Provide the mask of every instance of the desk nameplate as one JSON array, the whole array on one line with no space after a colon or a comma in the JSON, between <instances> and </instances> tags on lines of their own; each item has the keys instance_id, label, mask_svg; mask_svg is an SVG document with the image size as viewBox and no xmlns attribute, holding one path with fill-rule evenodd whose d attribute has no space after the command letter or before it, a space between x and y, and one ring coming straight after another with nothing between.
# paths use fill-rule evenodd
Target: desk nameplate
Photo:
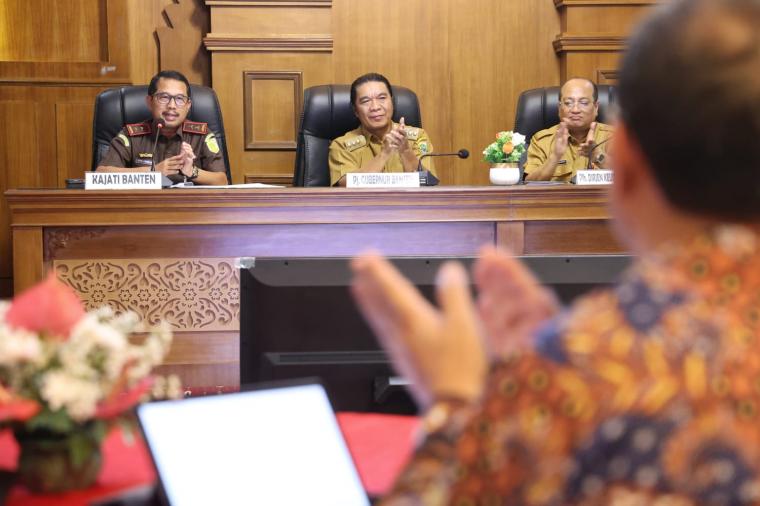
<instances>
[{"instance_id":1,"label":"desk nameplate","mask_svg":"<svg viewBox=\"0 0 760 506\"><path fill-rule=\"evenodd\" d=\"M418 172L405 172L401 173L350 173L346 174L347 182L346 186L349 188L416 188L420 187L420 180Z\"/></svg>"},{"instance_id":2,"label":"desk nameplate","mask_svg":"<svg viewBox=\"0 0 760 506\"><path fill-rule=\"evenodd\" d=\"M610 185L613 181L613 172L609 170L593 169L595 170L579 170L576 174L576 185Z\"/></svg>"},{"instance_id":3,"label":"desk nameplate","mask_svg":"<svg viewBox=\"0 0 760 506\"><path fill-rule=\"evenodd\" d=\"M102 172L85 172L85 190L125 190L162 189L162 184L161 173L157 172L114 172L110 173Z\"/></svg>"}]
</instances>

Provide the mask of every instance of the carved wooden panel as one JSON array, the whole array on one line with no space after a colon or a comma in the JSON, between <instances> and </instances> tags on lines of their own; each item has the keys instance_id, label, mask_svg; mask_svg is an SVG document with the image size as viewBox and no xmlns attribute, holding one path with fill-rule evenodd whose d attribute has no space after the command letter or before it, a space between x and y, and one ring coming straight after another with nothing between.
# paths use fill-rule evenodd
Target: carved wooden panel
<instances>
[{"instance_id":1,"label":"carved wooden panel","mask_svg":"<svg viewBox=\"0 0 760 506\"><path fill-rule=\"evenodd\" d=\"M108 305L118 312L129 310L134 311L150 324L156 324L162 320L167 322L176 330L213 331L234 331L239 329L239 275L232 259L206 258L197 258L192 260L170 259L130 260L118 259L80 260L55 260L53 265L62 281L72 287L81 297L87 309Z\"/></svg>"},{"instance_id":2,"label":"carved wooden panel","mask_svg":"<svg viewBox=\"0 0 760 506\"><path fill-rule=\"evenodd\" d=\"M303 93L302 72L278 71L245 71L243 74L244 84L243 88L244 132L245 150L295 150Z\"/></svg>"},{"instance_id":3,"label":"carved wooden panel","mask_svg":"<svg viewBox=\"0 0 760 506\"><path fill-rule=\"evenodd\" d=\"M207 9L203 4L202 0L177 0L177 3L171 3L165 7L164 12L168 26L158 26L155 31L159 41L160 59L160 69L169 69L181 71L191 83L210 85L210 56L203 46L203 37L210 29L210 17Z\"/></svg>"}]
</instances>

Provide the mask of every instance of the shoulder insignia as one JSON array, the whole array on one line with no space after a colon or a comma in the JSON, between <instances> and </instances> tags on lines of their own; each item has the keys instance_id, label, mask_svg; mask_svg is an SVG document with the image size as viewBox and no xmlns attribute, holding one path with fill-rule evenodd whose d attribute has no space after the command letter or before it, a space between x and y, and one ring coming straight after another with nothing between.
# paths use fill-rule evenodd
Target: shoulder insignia
<instances>
[{"instance_id":1,"label":"shoulder insignia","mask_svg":"<svg viewBox=\"0 0 760 506\"><path fill-rule=\"evenodd\" d=\"M192 133L196 134L205 135L208 133L208 127L207 123L201 122L184 121L182 129L183 133Z\"/></svg>"},{"instance_id":2,"label":"shoulder insignia","mask_svg":"<svg viewBox=\"0 0 760 506\"><path fill-rule=\"evenodd\" d=\"M152 127L150 122L142 122L144 123L128 124L126 125L127 135L131 137L148 135L152 133Z\"/></svg>"},{"instance_id":3,"label":"shoulder insignia","mask_svg":"<svg viewBox=\"0 0 760 506\"><path fill-rule=\"evenodd\" d=\"M219 152L220 148L214 133L212 132L206 136L204 141L209 151L215 154Z\"/></svg>"},{"instance_id":4,"label":"shoulder insignia","mask_svg":"<svg viewBox=\"0 0 760 506\"><path fill-rule=\"evenodd\" d=\"M344 141L345 148L349 151L353 151L366 145L366 138L362 135L358 135L360 136L353 137Z\"/></svg>"},{"instance_id":5,"label":"shoulder insignia","mask_svg":"<svg viewBox=\"0 0 760 506\"><path fill-rule=\"evenodd\" d=\"M420 134L420 130L419 128L406 126L405 129L407 139L412 140L417 140Z\"/></svg>"},{"instance_id":6,"label":"shoulder insignia","mask_svg":"<svg viewBox=\"0 0 760 506\"><path fill-rule=\"evenodd\" d=\"M130 143L128 137L122 133L119 133L117 136L118 139L123 143L125 147L129 147L130 145Z\"/></svg>"}]
</instances>

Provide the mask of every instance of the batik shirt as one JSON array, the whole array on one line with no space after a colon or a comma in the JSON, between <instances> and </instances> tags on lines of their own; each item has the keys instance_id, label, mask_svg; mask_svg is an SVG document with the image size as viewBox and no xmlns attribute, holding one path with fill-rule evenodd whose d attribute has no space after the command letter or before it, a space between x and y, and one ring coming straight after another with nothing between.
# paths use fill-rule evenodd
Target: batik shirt
<instances>
[{"instance_id":1,"label":"batik shirt","mask_svg":"<svg viewBox=\"0 0 760 506\"><path fill-rule=\"evenodd\" d=\"M499 505L503 504L664 505L760 504L760 235L739 226L719 226L685 243L671 244L635 263L614 289L585 296L539 332L534 350L504 358L490 368L484 399L462 430L444 429L425 440L383 504Z\"/></svg>"}]
</instances>

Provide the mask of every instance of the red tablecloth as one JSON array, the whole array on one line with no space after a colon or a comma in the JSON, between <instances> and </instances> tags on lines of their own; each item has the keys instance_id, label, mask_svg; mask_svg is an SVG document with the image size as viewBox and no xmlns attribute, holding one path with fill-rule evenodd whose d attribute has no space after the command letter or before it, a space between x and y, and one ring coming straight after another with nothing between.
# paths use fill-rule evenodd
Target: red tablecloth
<instances>
[{"instance_id":1,"label":"red tablecloth","mask_svg":"<svg viewBox=\"0 0 760 506\"><path fill-rule=\"evenodd\" d=\"M416 417L357 413L338 413L338 420L366 490L371 495L380 495L389 489L393 481L410 454L413 435L417 425ZM77 505L85 505L95 499L111 495L126 489L151 483L155 480L155 473L143 441L138 437L130 444L119 430L114 430L107 436L103 446L103 467L95 485L87 490L52 495L33 495L22 486L14 486L6 499L6 506ZM10 431L0 432L0 469L13 470L17 466L18 447Z\"/></svg>"}]
</instances>

